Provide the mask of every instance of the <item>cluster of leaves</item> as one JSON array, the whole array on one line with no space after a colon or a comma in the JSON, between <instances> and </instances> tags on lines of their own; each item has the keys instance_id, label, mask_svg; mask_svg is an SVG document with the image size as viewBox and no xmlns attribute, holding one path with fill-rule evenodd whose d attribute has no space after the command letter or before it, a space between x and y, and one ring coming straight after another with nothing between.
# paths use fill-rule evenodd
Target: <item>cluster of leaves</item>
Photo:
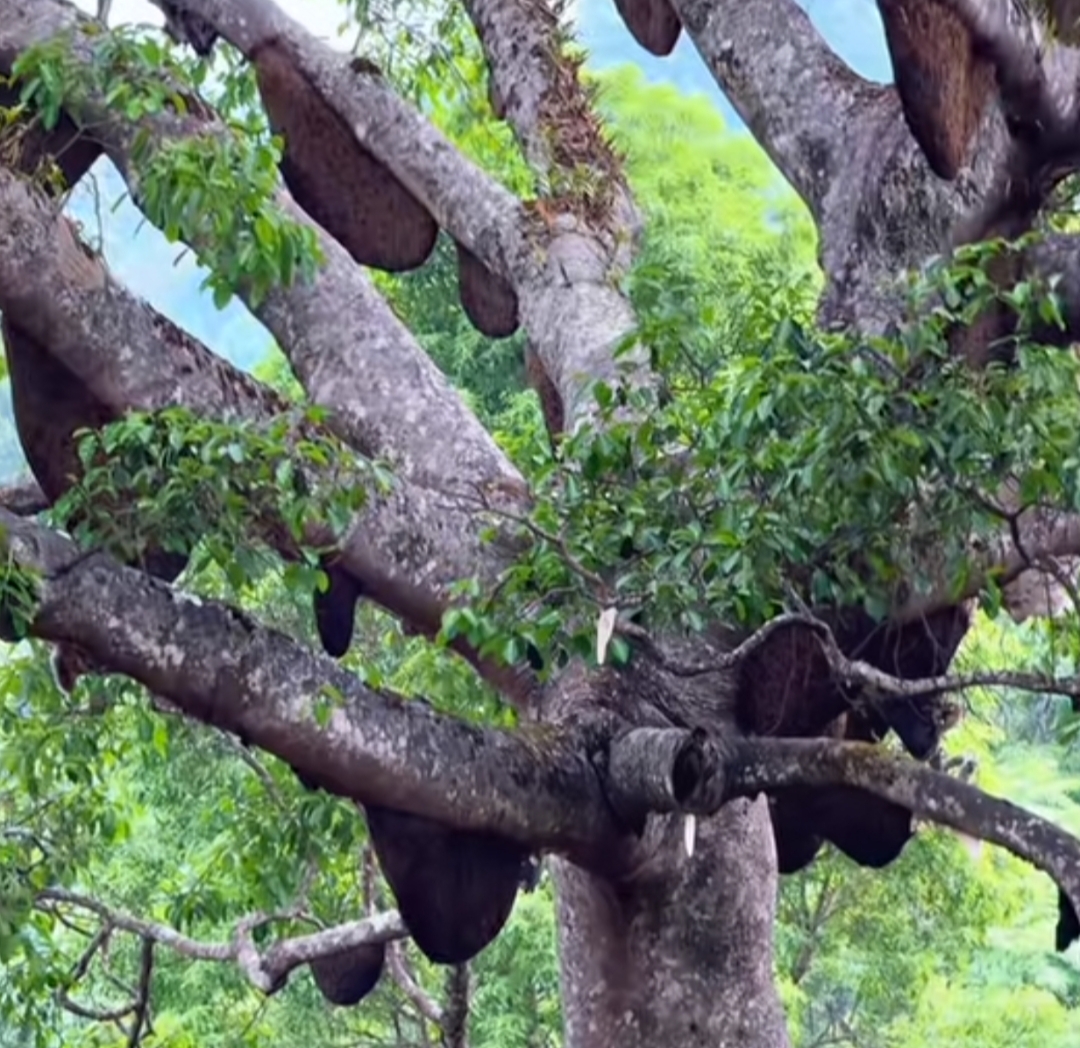
<instances>
[{"instance_id":1,"label":"cluster of leaves","mask_svg":"<svg viewBox=\"0 0 1080 1048\"><path fill-rule=\"evenodd\" d=\"M355 812L326 795L303 791L286 765L267 757L259 775L236 757L238 746L227 737L151 711L140 688L118 680L83 680L70 700L51 685L47 670L24 653L3 668L0 720L0 868L12 876L15 890L0 892L0 947L0 1015L26 1029L30 1044L89 1044L104 1033L44 1005L53 991L71 984L77 1001L104 1006L126 996L114 981L138 970L136 941L119 933L113 937L107 962L98 959L84 978L71 975L74 962L86 947L94 924L84 919L60 921L32 904L37 890L61 885L209 941L227 941L236 913L283 910L302 896L311 862L320 861L326 874L308 890L309 911L330 922L355 918L360 910L353 890L360 827ZM221 1008L253 1023L250 1044L262 1043L277 1030L291 1043L324 1012L314 988L301 979L302 992L291 994L288 1015L267 1022L266 1003L232 966L196 965L162 948L155 967L155 1028L173 1044L235 1043L236 1030L221 1030ZM311 930L311 924L278 923L267 929L272 933L297 934Z\"/></svg>"},{"instance_id":2,"label":"cluster of leaves","mask_svg":"<svg viewBox=\"0 0 1080 1048\"><path fill-rule=\"evenodd\" d=\"M70 35L62 35L21 52L13 68L13 80L20 84L20 103L50 130L65 110L80 114L103 108L120 112L134 127L142 123L131 152L146 216L172 241L192 244L209 270L205 282L220 309L240 287L246 290L252 305L258 305L274 287L291 285L297 278L310 280L323 259L315 230L288 217L275 200L282 143L279 138L250 134L250 125L162 144L150 131L143 118L169 113L182 118L198 107L196 92L206 75L206 65L191 67L177 59L159 37L136 29L122 28L99 37L89 69L77 60ZM94 37L94 27L85 27L80 33Z\"/></svg>"},{"instance_id":3,"label":"cluster of leaves","mask_svg":"<svg viewBox=\"0 0 1080 1048\"><path fill-rule=\"evenodd\" d=\"M234 135L201 137L168 143L138 156L145 162L142 172L143 207L148 219L161 229L169 241L200 245L199 261L212 268L203 285L211 289L217 308L224 308L237 288L247 288L249 304L255 309L273 288L290 285L298 278L310 282L323 258L316 231L289 218L273 201L278 181L281 141L276 139L266 146L251 146Z\"/></svg>"},{"instance_id":4,"label":"cluster of leaves","mask_svg":"<svg viewBox=\"0 0 1080 1048\"><path fill-rule=\"evenodd\" d=\"M37 607L38 595L37 574L16 563L12 550L8 546L6 559L0 569L0 636L10 640L27 637ZM0 528L0 534L6 529Z\"/></svg>"},{"instance_id":5,"label":"cluster of leaves","mask_svg":"<svg viewBox=\"0 0 1080 1048\"><path fill-rule=\"evenodd\" d=\"M372 490L386 491L392 479L385 467L348 452L332 438L311 433L311 426L324 420L324 412L314 408L285 412L265 422L239 421L222 422L200 417L181 407L150 413L133 413L99 430L81 433L78 446L84 475L51 510L77 539L106 548L123 561L140 563L151 549L191 556L198 550L202 563L218 565L231 585L240 588L265 571L271 562L251 542L251 534L284 533L291 541L300 562L287 568L298 585L310 587L310 572L320 547L311 547L311 533L326 534L328 546L341 538Z\"/></svg>"},{"instance_id":6,"label":"cluster of leaves","mask_svg":"<svg viewBox=\"0 0 1080 1048\"><path fill-rule=\"evenodd\" d=\"M26 644L0 667L0 883L0 968L18 953L31 974L43 975L46 969L44 939L52 928L48 919L30 908L35 892L47 886L66 881L103 845L114 846L126 839L129 826L112 801L109 775L133 743L101 736L88 708L79 709L56 687L47 667Z\"/></svg>"},{"instance_id":7,"label":"cluster of leaves","mask_svg":"<svg viewBox=\"0 0 1080 1048\"><path fill-rule=\"evenodd\" d=\"M537 508L522 529L530 551L508 574L495 602L465 618L460 611L448 626L503 652L526 639L542 650L591 651L597 612L611 606L626 614L644 613L655 627L697 631L708 618L756 626L792 603L859 603L878 616L902 593L947 583L963 593L973 586L971 540L998 534L1007 517L997 504L1002 482L1013 482L1023 504L1080 510L1080 462L1071 425L1080 404L1080 367L1074 355L1037 343L1029 332L1061 320L1053 290L1025 284L997 291L985 275L986 260L1000 245L982 246L924 273L913 290L918 319L898 336L857 343L845 336L822 335L791 319L779 319L771 338L733 352L695 353L681 334L689 322L680 306L672 317L647 315L635 339L647 339L659 374L648 388L598 384L595 391L603 426L582 430L564 443L561 456L535 470ZM991 297L1019 316L1015 367L992 367L976 376L950 349L949 330L989 306ZM992 578L981 585L986 607L997 607L1000 597Z\"/></svg>"}]
</instances>

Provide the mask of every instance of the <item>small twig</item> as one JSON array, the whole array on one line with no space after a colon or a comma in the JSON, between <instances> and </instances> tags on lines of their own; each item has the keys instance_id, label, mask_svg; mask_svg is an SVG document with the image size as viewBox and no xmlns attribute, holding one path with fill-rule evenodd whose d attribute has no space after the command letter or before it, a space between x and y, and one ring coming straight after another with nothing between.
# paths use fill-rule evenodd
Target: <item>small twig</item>
<instances>
[{"instance_id":1,"label":"small twig","mask_svg":"<svg viewBox=\"0 0 1080 1048\"><path fill-rule=\"evenodd\" d=\"M564 535L550 532L538 525L527 517L503 508L493 506L484 491L478 490L474 500L483 510L524 528L534 537L555 547L571 570L589 584L594 590L598 601L605 604L610 603L610 588L604 579L584 566L569 550Z\"/></svg>"},{"instance_id":2,"label":"small twig","mask_svg":"<svg viewBox=\"0 0 1080 1048\"><path fill-rule=\"evenodd\" d=\"M438 1002L423 990L411 971L401 943L393 943L388 946L386 955L387 967L394 982L404 996L422 1016L443 1029L445 1014Z\"/></svg>"},{"instance_id":3,"label":"small twig","mask_svg":"<svg viewBox=\"0 0 1080 1048\"><path fill-rule=\"evenodd\" d=\"M57 995L57 1001L64 1010L77 1017L100 1023L117 1023L131 1014L134 1009L134 1004L129 1004L110 1009L92 1009L73 1000L65 990L60 990Z\"/></svg>"},{"instance_id":4,"label":"small twig","mask_svg":"<svg viewBox=\"0 0 1080 1048\"><path fill-rule=\"evenodd\" d=\"M151 984L152 980L154 941L149 939L144 939L142 945L139 980L132 1024L128 1039L128 1048L137 1048L144 1030L148 1028Z\"/></svg>"},{"instance_id":5,"label":"small twig","mask_svg":"<svg viewBox=\"0 0 1080 1048\"><path fill-rule=\"evenodd\" d=\"M72 970L71 982L75 983L80 981L84 978L95 955L106 943L111 932L111 926L106 923L98 930Z\"/></svg>"},{"instance_id":6,"label":"small twig","mask_svg":"<svg viewBox=\"0 0 1080 1048\"><path fill-rule=\"evenodd\" d=\"M230 747L236 754L257 776L276 805L281 806L283 802L280 791L272 775L250 750L235 736L228 733L222 733Z\"/></svg>"}]
</instances>

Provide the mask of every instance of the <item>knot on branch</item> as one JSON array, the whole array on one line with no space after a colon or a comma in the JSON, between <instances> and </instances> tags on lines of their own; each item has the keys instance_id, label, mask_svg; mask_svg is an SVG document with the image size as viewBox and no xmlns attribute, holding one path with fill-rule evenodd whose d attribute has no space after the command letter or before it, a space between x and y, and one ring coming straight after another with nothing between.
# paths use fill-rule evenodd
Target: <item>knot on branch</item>
<instances>
[{"instance_id":1,"label":"knot on branch","mask_svg":"<svg viewBox=\"0 0 1080 1048\"><path fill-rule=\"evenodd\" d=\"M724 799L725 787L724 748L702 729L648 728L633 728L615 737L610 743L605 787L609 800L617 813L633 825L640 824L647 814L680 812L706 815L716 811Z\"/></svg>"}]
</instances>

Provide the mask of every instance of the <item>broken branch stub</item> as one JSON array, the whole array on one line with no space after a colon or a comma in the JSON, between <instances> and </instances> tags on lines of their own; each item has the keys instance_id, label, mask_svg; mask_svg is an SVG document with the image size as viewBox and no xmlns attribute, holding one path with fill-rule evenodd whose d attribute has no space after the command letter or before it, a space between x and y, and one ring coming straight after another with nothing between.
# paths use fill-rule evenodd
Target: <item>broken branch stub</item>
<instances>
[{"instance_id":1,"label":"broken branch stub","mask_svg":"<svg viewBox=\"0 0 1080 1048\"><path fill-rule=\"evenodd\" d=\"M678 812L706 815L715 812L723 798L723 749L703 731L672 728L634 728L612 739L607 760L605 792L615 811L631 826L640 826L647 814Z\"/></svg>"}]
</instances>

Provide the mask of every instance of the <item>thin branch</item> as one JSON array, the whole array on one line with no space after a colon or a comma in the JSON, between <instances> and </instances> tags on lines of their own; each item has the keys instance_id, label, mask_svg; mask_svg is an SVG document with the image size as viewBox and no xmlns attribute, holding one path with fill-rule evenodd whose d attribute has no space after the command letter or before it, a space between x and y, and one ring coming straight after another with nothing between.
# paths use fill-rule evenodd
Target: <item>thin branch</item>
<instances>
[{"instance_id":1,"label":"thin branch","mask_svg":"<svg viewBox=\"0 0 1080 1048\"><path fill-rule=\"evenodd\" d=\"M260 781L275 804L280 806L282 802L281 793L271 773L239 739L231 735L226 735L225 739L230 748L241 761L249 767Z\"/></svg>"},{"instance_id":2,"label":"thin branch","mask_svg":"<svg viewBox=\"0 0 1080 1048\"><path fill-rule=\"evenodd\" d=\"M727 786L732 795L750 796L790 786L845 785L860 788L910 810L917 818L942 824L972 837L995 843L1024 859L1052 877L1080 913L1080 841L1046 820L1001 798L991 796L976 787L911 760L891 756L872 745L834 741L755 738L740 740L727 769Z\"/></svg>"},{"instance_id":3,"label":"thin branch","mask_svg":"<svg viewBox=\"0 0 1080 1048\"><path fill-rule=\"evenodd\" d=\"M143 939L140 962L140 972L133 1018L128 1038L128 1048L137 1048L142 1038L144 1031L149 1032L149 1013L155 942L150 939Z\"/></svg>"},{"instance_id":4,"label":"thin branch","mask_svg":"<svg viewBox=\"0 0 1080 1048\"><path fill-rule=\"evenodd\" d=\"M106 922L95 933L86 949L80 957L72 972L71 982L79 982L84 978L96 953L106 945L112 930L112 926Z\"/></svg>"},{"instance_id":5,"label":"thin branch","mask_svg":"<svg viewBox=\"0 0 1080 1048\"><path fill-rule=\"evenodd\" d=\"M709 656L698 662L685 663L668 656L644 629L631 623L619 623L618 631L641 643L665 670L676 676L690 678L733 669L777 631L792 626L803 626L816 633L826 658L837 682L866 687L875 693L875 700L960 692L979 687L1003 687L1039 694L1060 695L1072 699L1074 706L1080 708L1080 675L1061 677L1046 674L1015 671L978 671L965 674L913 679L895 677L864 661L848 658L840 649L828 624L808 613L786 613L770 620L729 652Z\"/></svg>"},{"instance_id":6,"label":"thin branch","mask_svg":"<svg viewBox=\"0 0 1080 1048\"><path fill-rule=\"evenodd\" d=\"M333 955L351 947L400 939L409 934L396 911L389 911L312 934L278 940L261 952L255 947L252 934L255 929L270 923L296 920L294 912L249 915L238 922L229 943L212 943L193 939L166 925L136 917L89 896L64 889L54 888L38 892L34 905L54 913L57 906L69 906L98 915L108 929L125 931L153 944L160 944L191 960L236 963L253 985L269 994L280 989L293 969L320 957ZM125 1017L137 1008L132 1003L120 1014Z\"/></svg>"},{"instance_id":7,"label":"thin branch","mask_svg":"<svg viewBox=\"0 0 1080 1048\"><path fill-rule=\"evenodd\" d=\"M117 1023L129 1016L135 1009L134 1002L108 1009L96 1009L80 1003L71 998L68 990L59 990L57 996L58 1003L64 1010L75 1016L95 1022L106 1023L110 1022Z\"/></svg>"},{"instance_id":8,"label":"thin branch","mask_svg":"<svg viewBox=\"0 0 1080 1048\"><path fill-rule=\"evenodd\" d=\"M114 908L90 896L58 888L49 888L38 893L35 903L39 908L53 910L56 905L68 905L98 915L109 927L157 942L190 959L210 961L229 961L235 959L233 947L229 944L214 944L202 942L187 937L168 926L132 916Z\"/></svg>"},{"instance_id":9,"label":"thin branch","mask_svg":"<svg viewBox=\"0 0 1080 1048\"><path fill-rule=\"evenodd\" d=\"M834 673L845 682L867 686L882 695L896 697L920 696L929 693L955 693L978 687L1003 687L1039 694L1058 695L1071 698L1075 705L1080 698L1080 676L1056 677L1046 674L1011 671L982 671L965 674L916 679L898 679L862 661L848 659L836 651L830 651L826 643L825 649Z\"/></svg>"},{"instance_id":10,"label":"thin branch","mask_svg":"<svg viewBox=\"0 0 1080 1048\"><path fill-rule=\"evenodd\" d=\"M785 613L772 618L729 652L711 654L700 661L688 663L669 657L646 629L630 622L619 622L616 627L617 632L640 643L665 670L676 676L685 677L702 676L736 668L750 653L763 644L776 632L794 625L806 626L818 632L827 640L832 638L831 630L825 622L806 613Z\"/></svg>"},{"instance_id":11,"label":"thin branch","mask_svg":"<svg viewBox=\"0 0 1080 1048\"><path fill-rule=\"evenodd\" d=\"M447 1003L444 1012L445 1018L443 1023L444 1041L445 1048L468 1048L468 1021L470 1005L470 972L468 964L460 964L450 968L446 976L446 989Z\"/></svg>"},{"instance_id":12,"label":"thin branch","mask_svg":"<svg viewBox=\"0 0 1080 1048\"><path fill-rule=\"evenodd\" d=\"M444 1011L437 1001L422 988L408 965L403 943L393 943L388 945L386 956L387 967L395 984L409 1002L424 1018L442 1028L445 1017Z\"/></svg>"}]
</instances>

